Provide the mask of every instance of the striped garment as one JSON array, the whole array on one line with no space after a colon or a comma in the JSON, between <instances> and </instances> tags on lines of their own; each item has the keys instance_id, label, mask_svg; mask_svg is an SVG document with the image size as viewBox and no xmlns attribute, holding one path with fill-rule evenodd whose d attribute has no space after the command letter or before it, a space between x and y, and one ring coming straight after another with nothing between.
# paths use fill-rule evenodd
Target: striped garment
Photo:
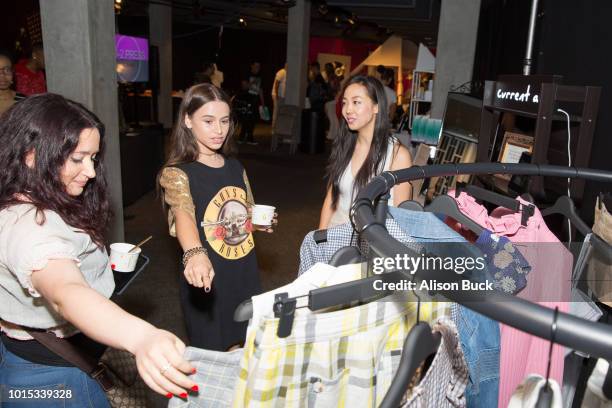
<instances>
[{"instance_id":1,"label":"striped garment","mask_svg":"<svg viewBox=\"0 0 612 408\"><path fill-rule=\"evenodd\" d=\"M401 404L401 408L426 408L430 407L443 408L466 407L466 401L465 392L469 377L468 368L462 351L456 326L450 319L445 317L438 319L432 330L441 334L442 341L432 362L421 381L406 394L407 400Z\"/></svg>"},{"instance_id":2,"label":"striped garment","mask_svg":"<svg viewBox=\"0 0 612 408\"><path fill-rule=\"evenodd\" d=\"M382 300L335 312L298 314L295 318L291 335L286 338L277 338L278 319L273 318L261 319L258 325L248 332L233 401L233 407L374 407L380 404L394 376L394 369L398 364L404 340L415 321L416 302L408 302L406 297L413 297L412 292L394 294ZM450 303L429 302L421 304L421 319L425 321L435 321L440 317L449 315Z\"/></svg>"}]
</instances>

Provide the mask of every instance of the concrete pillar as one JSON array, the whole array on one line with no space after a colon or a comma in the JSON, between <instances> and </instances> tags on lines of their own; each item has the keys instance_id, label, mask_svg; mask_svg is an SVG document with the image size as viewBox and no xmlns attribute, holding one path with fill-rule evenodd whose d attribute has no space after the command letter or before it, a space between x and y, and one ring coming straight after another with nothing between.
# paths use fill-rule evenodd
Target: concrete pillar
<instances>
[{"instance_id":1,"label":"concrete pillar","mask_svg":"<svg viewBox=\"0 0 612 408\"><path fill-rule=\"evenodd\" d=\"M436 54L436 68L433 94L431 118L442 119L445 108L447 94L451 86L457 86L472 80L473 67L477 37L481 0L464 0L460 1L450 0L442 0L440 15Z\"/></svg>"},{"instance_id":2,"label":"concrete pillar","mask_svg":"<svg viewBox=\"0 0 612 408\"><path fill-rule=\"evenodd\" d=\"M108 239L112 242L123 242L124 235L119 137L117 84L114 35L115 31L115 20L113 0L55 0L40 2L41 16L48 90L84 104L98 116L106 127L105 139L106 145L105 162L112 209L114 216L109 227Z\"/></svg>"},{"instance_id":3,"label":"concrete pillar","mask_svg":"<svg viewBox=\"0 0 612 408\"><path fill-rule=\"evenodd\" d=\"M159 1L149 4L149 29L150 45L158 47L159 61L158 121L163 124L165 128L171 128L173 123L172 94L172 9L170 1Z\"/></svg>"},{"instance_id":4,"label":"concrete pillar","mask_svg":"<svg viewBox=\"0 0 612 408\"><path fill-rule=\"evenodd\" d=\"M290 8L288 14L287 47L287 74L285 103L303 108L306 95L308 54L309 40L311 5L309 0L297 0L296 5Z\"/></svg>"},{"instance_id":5,"label":"concrete pillar","mask_svg":"<svg viewBox=\"0 0 612 408\"><path fill-rule=\"evenodd\" d=\"M308 52L309 42L311 5L310 0L297 0L295 6L289 8L288 15L287 44L287 71L285 104L290 105L298 106L300 110L304 108L304 102L306 97ZM301 118L298 114L295 128L294 141L300 141Z\"/></svg>"}]
</instances>

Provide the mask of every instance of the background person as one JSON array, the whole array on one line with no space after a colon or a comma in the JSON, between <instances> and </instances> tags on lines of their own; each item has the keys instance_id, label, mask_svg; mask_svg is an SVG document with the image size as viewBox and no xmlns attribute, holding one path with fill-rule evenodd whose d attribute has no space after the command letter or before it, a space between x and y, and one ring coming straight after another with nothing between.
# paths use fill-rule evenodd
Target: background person
<instances>
[{"instance_id":1,"label":"background person","mask_svg":"<svg viewBox=\"0 0 612 408\"><path fill-rule=\"evenodd\" d=\"M382 78L382 82L384 86L384 89L388 104L389 104L389 117L392 123L397 109L397 94L395 90L395 84L394 77L395 73L393 69L389 68L384 71Z\"/></svg>"},{"instance_id":2,"label":"background person","mask_svg":"<svg viewBox=\"0 0 612 408\"><path fill-rule=\"evenodd\" d=\"M383 86L379 80L370 76L354 76L345 83L342 93L342 113L343 117L338 134L334 142L327 169L328 186L320 217L319 230L348 222L350 207L358 191L362 188L375 176L386 170L394 170L412 167L412 160L408 150L391 137L388 116L388 105ZM396 205L411 198L411 187L409 183L403 183L392 188L390 204Z\"/></svg>"},{"instance_id":3,"label":"background person","mask_svg":"<svg viewBox=\"0 0 612 408\"><path fill-rule=\"evenodd\" d=\"M0 115L3 113L16 102L24 98L24 95L18 93L11 88L13 84L13 69L12 60L9 54L4 52L0 51Z\"/></svg>"},{"instance_id":4,"label":"background person","mask_svg":"<svg viewBox=\"0 0 612 408\"><path fill-rule=\"evenodd\" d=\"M329 128L327 132L326 139L333 140L337 134L339 123L338 116L336 110L337 96L340 89L340 79L336 74L334 64L330 63L326 63L324 68L326 76L327 86L328 92L327 101L324 106L325 112L329 122Z\"/></svg>"},{"instance_id":5,"label":"background person","mask_svg":"<svg viewBox=\"0 0 612 408\"><path fill-rule=\"evenodd\" d=\"M241 80L241 90L234 97L232 101L233 110L240 124L240 132L238 141L239 143L248 142L253 143L254 137L254 129L258 118L253 107L257 105L257 97L249 92L249 83L245 80Z\"/></svg>"},{"instance_id":6,"label":"background person","mask_svg":"<svg viewBox=\"0 0 612 408\"><path fill-rule=\"evenodd\" d=\"M259 106L263 106L265 105L263 93L263 89L262 78L260 74L261 68L261 64L258 62L253 62L250 66L250 70L248 75L246 79L248 81L249 87L248 92L253 96L256 103L253 104L253 114L255 117L259 117ZM250 138L245 141L249 144L256 145L257 143L254 139L252 132Z\"/></svg>"},{"instance_id":7,"label":"background person","mask_svg":"<svg viewBox=\"0 0 612 408\"><path fill-rule=\"evenodd\" d=\"M187 390L197 391L197 385L183 373L192 373L193 367L182 358L185 346L176 336L126 312L108 299L114 288L113 274L109 265L104 236L110 217L104 166L104 127L98 118L81 105L54 94L43 94L27 98L9 109L0 125L0 167L0 323L0 382L3 386L3 406L40 407L41 400L16 400L14 404L6 400L9 389L62 389L71 393L71 399L60 401L71 407L91 406L108 408L109 404L99 383L31 338L26 328L51 333L79 347L92 357L99 358L104 349L99 343L130 352L135 356L138 370L145 383L155 391L170 398L174 395L186 397Z\"/></svg>"},{"instance_id":8,"label":"background person","mask_svg":"<svg viewBox=\"0 0 612 408\"><path fill-rule=\"evenodd\" d=\"M27 96L47 92L45 74L44 75L45 64L44 51L41 44L37 44L32 47L30 58L21 60L15 65L14 72L17 92Z\"/></svg>"},{"instance_id":9,"label":"background person","mask_svg":"<svg viewBox=\"0 0 612 408\"><path fill-rule=\"evenodd\" d=\"M273 113L271 126L273 134L275 131L275 127L279 109L284 103L286 83L287 67L287 62L277 73L276 73L272 89Z\"/></svg>"}]
</instances>

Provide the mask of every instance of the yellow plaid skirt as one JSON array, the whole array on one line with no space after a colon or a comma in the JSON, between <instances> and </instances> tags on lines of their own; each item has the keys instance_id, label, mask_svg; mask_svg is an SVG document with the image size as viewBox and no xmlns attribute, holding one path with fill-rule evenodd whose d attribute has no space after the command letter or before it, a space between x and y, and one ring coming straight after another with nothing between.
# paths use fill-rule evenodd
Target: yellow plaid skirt
<instances>
[{"instance_id":1,"label":"yellow plaid skirt","mask_svg":"<svg viewBox=\"0 0 612 408\"><path fill-rule=\"evenodd\" d=\"M324 313L302 313L296 315L291 335L286 338L278 338L276 334L279 322L278 318L262 318L248 331L233 402L233 407L376 407L381 403L393 379L400 358L404 340L415 322L417 304L410 291L394 294L384 299L348 309ZM434 302L421 303L420 320L434 322L440 317L450 315L450 303Z\"/></svg>"}]
</instances>

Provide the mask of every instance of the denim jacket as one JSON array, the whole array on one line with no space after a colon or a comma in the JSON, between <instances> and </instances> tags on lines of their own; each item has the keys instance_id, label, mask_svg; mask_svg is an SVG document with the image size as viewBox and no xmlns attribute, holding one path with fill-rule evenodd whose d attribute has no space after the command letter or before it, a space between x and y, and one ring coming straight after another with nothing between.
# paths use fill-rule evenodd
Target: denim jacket
<instances>
[{"instance_id":1,"label":"denim jacket","mask_svg":"<svg viewBox=\"0 0 612 408\"><path fill-rule=\"evenodd\" d=\"M497 406L499 386L500 336L499 323L460 305L455 305L452 309L452 317L457 327L461 344L469 371L470 380L466 390L467 406L473 408L488 408ZM425 243L427 248L434 251L445 243L468 243L463 237L443 222L434 213L412 211L393 207L388 207L389 212L396 222L404 231L406 235L418 242ZM477 249L474 245L468 244L466 250Z\"/></svg>"}]
</instances>

